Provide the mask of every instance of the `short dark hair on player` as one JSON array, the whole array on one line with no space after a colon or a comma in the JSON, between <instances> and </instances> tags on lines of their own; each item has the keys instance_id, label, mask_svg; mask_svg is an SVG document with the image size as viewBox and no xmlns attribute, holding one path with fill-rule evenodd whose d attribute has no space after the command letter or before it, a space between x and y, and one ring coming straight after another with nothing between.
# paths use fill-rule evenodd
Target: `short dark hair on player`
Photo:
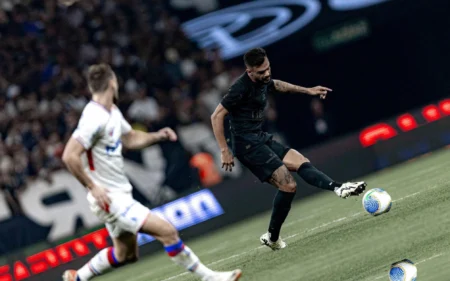
<instances>
[{"instance_id":1,"label":"short dark hair on player","mask_svg":"<svg viewBox=\"0 0 450 281\"><path fill-rule=\"evenodd\" d=\"M88 82L88 86L91 92L95 93L98 92L103 92L107 90L108 88L110 79L112 79L114 75L114 73L110 66L106 64L96 64L98 65L93 65L89 67L87 77Z\"/></svg>"},{"instance_id":2,"label":"short dark hair on player","mask_svg":"<svg viewBox=\"0 0 450 281\"><path fill-rule=\"evenodd\" d=\"M244 56L244 61L246 66L252 67L256 67L262 65L267 55L265 50L262 48L256 48L249 50Z\"/></svg>"}]
</instances>

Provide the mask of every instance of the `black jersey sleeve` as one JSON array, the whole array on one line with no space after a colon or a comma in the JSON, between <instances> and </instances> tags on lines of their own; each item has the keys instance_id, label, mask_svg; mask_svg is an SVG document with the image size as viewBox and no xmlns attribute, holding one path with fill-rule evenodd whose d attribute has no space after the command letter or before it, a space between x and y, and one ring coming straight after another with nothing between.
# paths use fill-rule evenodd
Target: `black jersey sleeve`
<instances>
[{"instance_id":1,"label":"black jersey sleeve","mask_svg":"<svg viewBox=\"0 0 450 281\"><path fill-rule=\"evenodd\" d=\"M233 111L240 106L242 100L246 90L243 84L241 83L236 83L230 87L228 92L223 98L221 102L222 106L229 112Z\"/></svg>"},{"instance_id":2,"label":"black jersey sleeve","mask_svg":"<svg viewBox=\"0 0 450 281\"><path fill-rule=\"evenodd\" d=\"M274 80L271 79L268 85L268 93L271 94L275 93L276 91Z\"/></svg>"}]
</instances>

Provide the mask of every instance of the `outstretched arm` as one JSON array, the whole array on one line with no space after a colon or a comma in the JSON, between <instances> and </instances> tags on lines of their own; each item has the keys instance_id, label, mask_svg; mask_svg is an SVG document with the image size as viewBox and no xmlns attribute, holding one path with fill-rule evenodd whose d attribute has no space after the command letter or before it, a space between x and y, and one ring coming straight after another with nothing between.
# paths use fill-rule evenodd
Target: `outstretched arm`
<instances>
[{"instance_id":1,"label":"outstretched arm","mask_svg":"<svg viewBox=\"0 0 450 281\"><path fill-rule=\"evenodd\" d=\"M321 98L324 99L329 91L332 91L332 89L325 87L321 86L317 86L312 88L307 88L300 86L292 84L279 80L273 80L275 90L282 93L302 93L315 96L316 95L320 95Z\"/></svg>"},{"instance_id":2,"label":"outstretched arm","mask_svg":"<svg viewBox=\"0 0 450 281\"><path fill-rule=\"evenodd\" d=\"M122 141L125 148L130 149L141 149L152 145L159 142L168 140L173 141L177 141L177 136L173 130L169 128L164 128L157 132L149 133L144 132L135 130L132 130L128 133L122 136Z\"/></svg>"}]
</instances>

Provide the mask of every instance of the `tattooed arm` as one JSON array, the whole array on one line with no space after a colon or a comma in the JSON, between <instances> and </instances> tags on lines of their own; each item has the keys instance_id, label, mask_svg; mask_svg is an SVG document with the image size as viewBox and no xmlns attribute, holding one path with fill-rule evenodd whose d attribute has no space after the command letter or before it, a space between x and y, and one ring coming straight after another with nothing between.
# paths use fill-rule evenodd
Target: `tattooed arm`
<instances>
[{"instance_id":1,"label":"tattooed arm","mask_svg":"<svg viewBox=\"0 0 450 281\"><path fill-rule=\"evenodd\" d=\"M286 93L302 93L315 96L316 95L320 95L321 98L324 99L329 91L333 91L332 90L326 87L318 86L311 88L306 88L301 86L295 85L279 80L273 80L274 84L274 87L277 92Z\"/></svg>"}]
</instances>

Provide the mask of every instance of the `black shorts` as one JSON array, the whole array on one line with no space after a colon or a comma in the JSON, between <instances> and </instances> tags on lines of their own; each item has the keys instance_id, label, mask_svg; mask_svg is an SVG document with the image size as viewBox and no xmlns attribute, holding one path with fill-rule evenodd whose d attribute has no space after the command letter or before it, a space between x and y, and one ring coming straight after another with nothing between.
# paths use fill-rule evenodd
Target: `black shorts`
<instances>
[{"instance_id":1,"label":"black shorts","mask_svg":"<svg viewBox=\"0 0 450 281\"><path fill-rule=\"evenodd\" d=\"M256 147L245 154L237 155L236 156L240 162L250 170L261 182L265 182L269 180L275 170L284 165L283 159L290 149L282 144L274 140L270 139L263 144Z\"/></svg>"}]
</instances>

